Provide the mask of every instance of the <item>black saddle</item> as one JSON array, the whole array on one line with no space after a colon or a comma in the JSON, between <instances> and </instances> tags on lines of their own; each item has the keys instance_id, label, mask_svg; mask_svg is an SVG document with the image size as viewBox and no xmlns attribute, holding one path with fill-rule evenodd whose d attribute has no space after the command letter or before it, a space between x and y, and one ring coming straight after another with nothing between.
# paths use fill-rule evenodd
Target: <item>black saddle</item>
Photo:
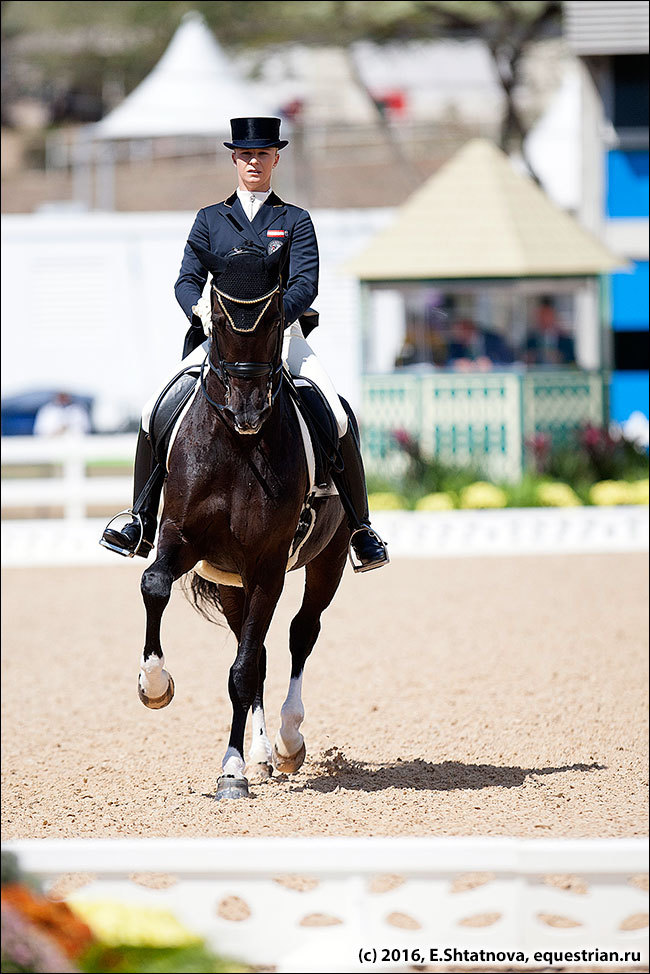
<instances>
[{"instance_id":1,"label":"black saddle","mask_svg":"<svg viewBox=\"0 0 650 974\"><path fill-rule=\"evenodd\" d=\"M303 378L295 379L285 371L285 379L291 396L295 401L308 429L314 450L315 458L315 482L317 487L326 487L329 483L331 472L342 468L339 446L338 426L333 411L320 389L311 381ZM349 408L345 402L341 400L346 408Z\"/></svg>"},{"instance_id":2,"label":"black saddle","mask_svg":"<svg viewBox=\"0 0 650 974\"><path fill-rule=\"evenodd\" d=\"M157 463L166 465L166 458L172 431L177 420L194 391L200 372L200 365L187 367L175 375L166 385L155 404L151 414L149 425L149 434L152 450Z\"/></svg>"}]
</instances>

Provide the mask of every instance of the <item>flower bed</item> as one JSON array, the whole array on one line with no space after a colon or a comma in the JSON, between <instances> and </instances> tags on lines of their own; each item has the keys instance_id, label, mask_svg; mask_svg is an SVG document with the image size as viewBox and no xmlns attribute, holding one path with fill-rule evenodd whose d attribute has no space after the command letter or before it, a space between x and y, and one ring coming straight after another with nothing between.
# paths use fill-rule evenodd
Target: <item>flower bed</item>
<instances>
[{"instance_id":1,"label":"flower bed","mask_svg":"<svg viewBox=\"0 0 650 974\"><path fill-rule=\"evenodd\" d=\"M64 974L142 972L174 972L180 974L187 972L245 972L251 969L235 961L220 957L208 948L202 938L183 927L170 911L111 901L77 902L73 899L68 903L54 901L43 893L41 889L22 877L14 856L2 853L1 925L2 931L1 968L3 974L25 974L29 972L58 972Z\"/></svg>"},{"instance_id":2,"label":"flower bed","mask_svg":"<svg viewBox=\"0 0 650 974\"><path fill-rule=\"evenodd\" d=\"M423 456L418 443L402 430L393 434L395 443L404 453L408 461L405 473L399 480L371 477L368 481L370 509L377 511L395 510L442 511L457 509L486 509L536 507L564 508L582 506L648 505L648 453L634 444L601 429L590 427L579 432L574 442L560 449L552 449L549 438L539 435L527 445L528 471L519 483L514 484L489 482L478 468L457 468Z\"/></svg>"}]
</instances>

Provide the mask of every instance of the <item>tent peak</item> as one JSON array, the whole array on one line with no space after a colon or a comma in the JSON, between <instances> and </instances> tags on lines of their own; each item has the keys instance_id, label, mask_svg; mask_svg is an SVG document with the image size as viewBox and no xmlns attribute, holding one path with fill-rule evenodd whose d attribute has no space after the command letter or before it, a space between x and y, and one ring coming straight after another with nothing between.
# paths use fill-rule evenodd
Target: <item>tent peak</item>
<instances>
[{"instance_id":1,"label":"tent peak","mask_svg":"<svg viewBox=\"0 0 650 974\"><path fill-rule=\"evenodd\" d=\"M277 115L279 108L268 91L242 77L236 66L226 54L200 12L191 9L183 17L161 58L144 80L112 111L92 128L92 138L96 140L141 139L174 136L222 136L228 134L230 117Z\"/></svg>"}]
</instances>

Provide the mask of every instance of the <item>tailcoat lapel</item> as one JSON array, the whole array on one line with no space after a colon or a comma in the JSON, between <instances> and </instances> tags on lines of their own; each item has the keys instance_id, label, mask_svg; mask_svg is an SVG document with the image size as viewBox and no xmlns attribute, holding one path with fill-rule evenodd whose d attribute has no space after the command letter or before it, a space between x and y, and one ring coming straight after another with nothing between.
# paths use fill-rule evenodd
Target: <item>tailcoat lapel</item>
<instances>
[{"instance_id":1,"label":"tailcoat lapel","mask_svg":"<svg viewBox=\"0 0 650 974\"><path fill-rule=\"evenodd\" d=\"M245 241L249 241L256 236L265 249L268 243L267 230L288 213L286 204L273 192L269 195L251 223L246 214L236 191L219 206L219 212L227 225Z\"/></svg>"},{"instance_id":2,"label":"tailcoat lapel","mask_svg":"<svg viewBox=\"0 0 650 974\"><path fill-rule=\"evenodd\" d=\"M253 228L266 246L267 241L266 236L266 231L281 217L285 216L287 211L285 203L272 191L255 216L252 223Z\"/></svg>"},{"instance_id":3,"label":"tailcoat lapel","mask_svg":"<svg viewBox=\"0 0 650 974\"><path fill-rule=\"evenodd\" d=\"M219 213L225 220L228 226L238 234L245 240L250 239L250 233L251 225L245 214L240 202L239 198L235 192L225 200L219 209Z\"/></svg>"}]
</instances>

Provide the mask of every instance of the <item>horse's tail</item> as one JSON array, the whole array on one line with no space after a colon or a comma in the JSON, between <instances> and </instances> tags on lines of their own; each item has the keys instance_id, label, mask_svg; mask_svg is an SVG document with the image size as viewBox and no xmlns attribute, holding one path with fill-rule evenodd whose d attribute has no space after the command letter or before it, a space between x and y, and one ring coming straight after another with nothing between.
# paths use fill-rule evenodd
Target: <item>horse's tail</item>
<instances>
[{"instance_id":1,"label":"horse's tail","mask_svg":"<svg viewBox=\"0 0 650 974\"><path fill-rule=\"evenodd\" d=\"M216 623L223 623L223 607L219 595L218 585L193 572L183 577L182 586L185 596L197 611L209 621Z\"/></svg>"}]
</instances>

